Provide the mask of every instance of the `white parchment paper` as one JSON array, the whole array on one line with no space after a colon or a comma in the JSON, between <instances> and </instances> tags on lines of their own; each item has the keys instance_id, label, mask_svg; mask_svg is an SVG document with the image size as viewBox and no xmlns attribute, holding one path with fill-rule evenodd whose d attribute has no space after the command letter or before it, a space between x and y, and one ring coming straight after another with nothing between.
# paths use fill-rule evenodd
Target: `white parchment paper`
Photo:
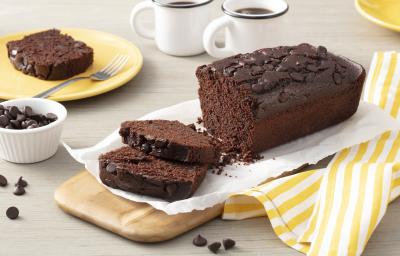
<instances>
[{"instance_id":1,"label":"white parchment paper","mask_svg":"<svg viewBox=\"0 0 400 256\"><path fill-rule=\"evenodd\" d=\"M212 174L210 170L204 181L193 197L183 200L170 203L160 199L136 194L106 187L114 194L136 202L145 202L169 214L174 214L204 209L222 202L232 193L239 192L257 185L269 178L278 176L284 172L292 170L307 163L312 164L342 149L371 139L388 130L400 129L399 124L392 118L376 106L365 102L361 102L358 111L348 120L332 127L264 152L263 159L249 165L238 164L226 167L222 175ZM67 150L77 161L85 165L86 169L102 184L99 178L98 158L100 154L122 146L121 139L117 131L115 131L95 146L88 148L74 150L64 143ZM178 120L186 124L195 123L201 112L198 100L191 100L147 114L139 119L157 119Z\"/></svg>"}]
</instances>

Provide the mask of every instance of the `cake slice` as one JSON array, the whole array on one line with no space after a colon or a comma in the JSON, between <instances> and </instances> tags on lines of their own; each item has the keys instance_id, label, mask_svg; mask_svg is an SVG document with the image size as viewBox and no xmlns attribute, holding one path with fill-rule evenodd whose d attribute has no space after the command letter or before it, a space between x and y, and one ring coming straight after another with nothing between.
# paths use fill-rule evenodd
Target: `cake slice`
<instances>
[{"instance_id":1,"label":"cake slice","mask_svg":"<svg viewBox=\"0 0 400 256\"><path fill-rule=\"evenodd\" d=\"M58 30L52 29L45 31L36 33L26 36L20 40L12 41L7 43L8 57L15 68L25 74L30 75L45 80L63 80L85 71L93 62L93 49L89 47L83 42L74 40L71 36L63 34Z\"/></svg>"},{"instance_id":2,"label":"cake slice","mask_svg":"<svg viewBox=\"0 0 400 256\"><path fill-rule=\"evenodd\" d=\"M218 159L218 155L215 148L212 143L211 138L201 133L196 132L194 127L187 126L177 121L161 120L146 120L144 121L129 121L122 123L120 130L120 134L123 139L123 143L127 144L132 147L139 149L148 154L166 159L192 163L216 163Z\"/></svg>"},{"instance_id":3,"label":"cake slice","mask_svg":"<svg viewBox=\"0 0 400 256\"><path fill-rule=\"evenodd\" d=\"M344 121L355 113L358 107L365 77L365 70L361 65L344 57L328 52L326 48L322 46L315 47L308 44L302 44L295 46L284 46L273 48L260 49L250 53L240 54L220 60L199 67L196 72L200 87L198 91L200 100L204 124L208 132L222 140L222 148L225 152L234 151L245 157L269 149Z\"/></svg>"},{"instance_id":4,"label":"cake slice","mask_svg":"<svg viewBox=\"0 0 400 256\"><path fill-rule=\"evenodd\" d=\"M126 146L104 154L99 157L100 178L104 184L110 187L144 195L161 198L169 201L173 201L185 199L191 197L200 185L206 175L207 169L207 165L203 164L188 164L163 160L147 154L137 149Z\"/></svg>"}]
</instances>

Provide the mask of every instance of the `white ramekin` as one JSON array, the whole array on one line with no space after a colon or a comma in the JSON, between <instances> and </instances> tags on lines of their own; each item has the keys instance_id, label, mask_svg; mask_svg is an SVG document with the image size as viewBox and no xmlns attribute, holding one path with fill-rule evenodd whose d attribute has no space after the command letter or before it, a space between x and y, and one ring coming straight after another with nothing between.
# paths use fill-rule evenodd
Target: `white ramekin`
<instances>
[{"instance_id":1,"label":"white ramekin","mask_svg":"<svg viewBox=\"0 0 400 256\"><path fill-rule=\"evenodd\" d=\"M33 98L21 98L0 103L2 106L16 106L20 108L27 106L32 107L34 113L41 114L53 113L57 115L58 119L54 122L48 125L34 129L16 130L0 128L0 158L10 162L19 163L34 163L48 159L56 153L59 145L64 122L67 116L67 111L64 106L57 102L45 99Z\"/></svg>"}]
</instances>

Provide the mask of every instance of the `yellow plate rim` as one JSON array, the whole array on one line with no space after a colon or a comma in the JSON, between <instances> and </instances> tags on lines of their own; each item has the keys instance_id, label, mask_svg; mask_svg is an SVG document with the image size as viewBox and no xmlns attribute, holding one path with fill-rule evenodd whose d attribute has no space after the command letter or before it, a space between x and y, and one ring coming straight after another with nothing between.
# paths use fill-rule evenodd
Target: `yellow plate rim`
<instances>
[{"instance_id":1,"label":"yellow plate rim","mask_svg":"<svg viewBox=\"0 0 400 256\"><path fill-rule=\"evenodd\" d=\"M134 51L137 57L137 64L133 66L134 67L127 72L124 77L120 74L115 76L120 76L121 79L110 85L93 91L87 92L83 91L66 95L57 95L49 97L49 99L60 102L66 101L70 101L88 98L103 94L116 89L124 85L135 77L141 70L143 66L143 56L141 52L137 46L128 40L119 36L109 33L97 30L84 28L65 27L63 28L59 28L60 31L68 33L70 31L84 32L101 34L107 37L112 37L118 40L123 42L131 47ZM40 29L35 29L13 33L8 34L0 36L0 40L4 40L5 38L25 35L49 29L51 28L42 28ZM9 100L18 98L10 94L5 93L0 91L0 99L5 100ZM60 83L66 80L59 80ZM78 38L75 39L79 40Z\"/></svg>"},{"instance_id":2,"label":"yellow plate rim","mask_svg":"<svg viewBox=\"0 0 400 256\"><path fill-rule=\"evenodd\" d=\"M376 24L389 29L400 32L400 26L391 24L377 18L371 15L367 12L361 7L360 2L362 0L355 0L355 5L358 12L365 18L371 21Z\"/></svg>"}]
</instances>

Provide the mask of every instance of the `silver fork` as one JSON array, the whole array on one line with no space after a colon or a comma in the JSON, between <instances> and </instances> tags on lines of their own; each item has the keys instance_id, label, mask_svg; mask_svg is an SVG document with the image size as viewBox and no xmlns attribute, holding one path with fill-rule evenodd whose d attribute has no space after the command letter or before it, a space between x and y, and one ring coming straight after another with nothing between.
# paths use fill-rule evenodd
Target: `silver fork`
<instances>
[{"instance_id":1,"label":"silver fork","mask_svg":"<svg viewBox=\"0 0 400 256\"><path fill-rule=\"evenodd\" d=\"M124 55L117 55L110 61L111 62L97 72L85 77L79 77L73 78L64 82L45 91L34 96L32 97L35 98L46 98L58 91L64 88L70 84L77 81L86 79L90 79L94 81L103 81L108 79L120 72L122 68L126 65L129 60L129 57Z\"/></svg>"}]
</instances>

